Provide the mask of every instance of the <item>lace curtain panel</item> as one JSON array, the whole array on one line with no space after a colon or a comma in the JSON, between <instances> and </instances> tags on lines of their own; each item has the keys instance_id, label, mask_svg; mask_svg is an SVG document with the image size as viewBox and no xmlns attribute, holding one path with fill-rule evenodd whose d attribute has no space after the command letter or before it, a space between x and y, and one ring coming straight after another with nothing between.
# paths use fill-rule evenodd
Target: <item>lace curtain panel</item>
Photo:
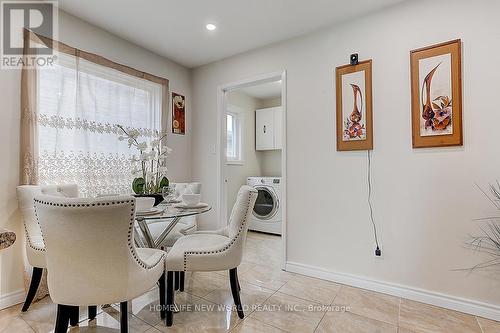
<instances>
[{"instance_id":1,"label":"lace curtain panel","mask_svg":"<svg viewBox=\"0 0 500 333\"><path fill-rule=\"evenodd\" d=\"M119 130L116 125L138 130L143 138L151 137L166 131L168 120L168 80L116 63L97 55L83 51L25 30L24 39L26 47L42 44L55 50L58 60L56 65L51 67L23 68L21 83L21 184L77 183L81 190L81 195L92 196L103 193L127 194L131 192L131 159L133 151L129 149L126 142L118 140Z\"/></svg>"},{"instance_id":2,"label":"lace curtain panel","mask_svg":"<svg viewBox=\"0 0 500 333\"><path fill-rule=\"evenodd\" d=\"M127 142L117 140L121 132L116 125L121 125L130 130L136 129L144 139L156 136L162 131L162 124L167 122L161 116L166 113L168 83L148 78L157 78L139 71L145 78L138 77L136 70L131 76L132 69L111 62L101 57L73 49L63 44L65 51L71 50L86 57L59 52L57 65L48 68L24 69L22 86L23 94L22 125L23 143L22 178L24 184L77 183L83 196L93 196L106 193L127 194L131 192L132 170L130 160L134 151L129 148Z\"/></svg>"},{"instance_id":3,"label":"lace curtain panel","mask_svg":"<svg viewBox=\"0 0 500 333\"><path fill-rule=\"evenodd\" d=\"M37 69L23 67L21 71L21 122L20 126L21 136L20 140L21 154L20 158L21 160L20 173L21 184L33 185L38 184L38 168L37 164L38 158L38 140L36 120L37 116ZM26 44L27 34L25 30L25 42Z\"/></svg>"},{"instance_id":4,"label":"lace curtain panel","mask_svg":"<svg viewBox=\"0 0 500 333\"><path fill-rule=\"evenodd\" d=\"M130 130L137 129L143 137L151 138L161 132L161 85L136 78L76 57L62 55L58 60L58 65L51 69L40 69L38 77L38 176L40 184L61 183L78 183L82 195L93 196L104 193L112 193L127 194L131 192L132 168L130 160L134 151L129 148L127 142L117 140L121 132L116 125L121 124Z\"/></svg>"},{"instance_id":5,"label":"lace curtain panel","mask_svg":"<svg viewBox=\"0 0 500 333\"><path fill-rule=\"evenodd\" d=\"M136 129L143 139L151 138L166 130L168 101L168 80L151 75L113 62L100 56L76 49L62 43L25 31L25 42L49 45L57 52L57 62L54 66L32 69L24 68L22 72L21 148L21 178L23 184L43 184L74 183L78 184L82 196L95 196L99 194L131 194L132 168L130 160L135 150L129 148L127 142L117 140L121 133L116 125L121 125L129 130Z\"/></svg>"}]
</instances>

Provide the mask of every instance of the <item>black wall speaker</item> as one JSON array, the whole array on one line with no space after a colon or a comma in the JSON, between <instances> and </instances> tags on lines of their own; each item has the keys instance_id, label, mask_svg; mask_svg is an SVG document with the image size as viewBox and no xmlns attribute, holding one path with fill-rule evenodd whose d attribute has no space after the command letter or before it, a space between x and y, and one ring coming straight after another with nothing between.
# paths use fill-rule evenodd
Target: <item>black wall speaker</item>
<instances>
[{"instance_id":1,"label":"black wall speaker","mask_svg":"<svg viewBox=\"0 0 500 333\"><path fill-rule=\"evenodd\" d=\"M358 54L356 52L355 54L351 54L350 57L350 64L353 65L357 65L359 62L358 58Z\"/></svg>"}]
</instances>

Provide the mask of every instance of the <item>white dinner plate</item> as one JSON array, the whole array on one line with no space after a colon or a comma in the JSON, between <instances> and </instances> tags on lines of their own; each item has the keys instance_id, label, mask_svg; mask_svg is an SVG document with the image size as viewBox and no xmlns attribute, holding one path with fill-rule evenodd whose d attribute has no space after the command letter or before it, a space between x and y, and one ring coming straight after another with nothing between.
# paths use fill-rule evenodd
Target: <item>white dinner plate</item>
<instances>
[{"instance_id":1,"label":"white dinner plate","mask_svg":"<svg viewBox=\"0 0 500 333\"><path fill-rule=\"evenodd\" d=\"M137 210L136 215L143 216L153 215L158 214L164 211L163 210L163 209L155 207L152 208L147 210L138 211Z\"/></svg>"},{"instance_id":2,"label":"white dinner plate","mask_svg":"<svg viewBox=\"0 0 500 333\"><path fill-rule=\"evenodd\" d=\"M177 204L173 207L184 209L198 209L208 207L208 204L206 203L199 203L195 205L189 205L185 203L182 202L182 203Z\"/></svg>"}]
</instances>

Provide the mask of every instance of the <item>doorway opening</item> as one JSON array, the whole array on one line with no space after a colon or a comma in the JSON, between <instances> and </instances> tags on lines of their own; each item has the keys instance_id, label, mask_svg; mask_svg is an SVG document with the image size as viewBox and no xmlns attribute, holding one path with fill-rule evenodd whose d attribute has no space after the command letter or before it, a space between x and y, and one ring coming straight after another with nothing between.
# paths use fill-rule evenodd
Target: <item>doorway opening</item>
<instances>
[{"instance_id":1,"label":"doorway opening","mask_svg":"<svg viewBox=\"0 0 500 333\"><path fill-rule=\"evenodd\" d=\"M221 86L218 92L219 139L218 143L219 165L218 171L219 175L219 220L221 224L226 222L231 212L239 188L246 184L255 188L259 192L250 222L248 238L255 240L247 242L247 259L267 257L270 264L277 264L284 270L286 261L286 72L284 71Z\"/></svg>"}]
</instances>

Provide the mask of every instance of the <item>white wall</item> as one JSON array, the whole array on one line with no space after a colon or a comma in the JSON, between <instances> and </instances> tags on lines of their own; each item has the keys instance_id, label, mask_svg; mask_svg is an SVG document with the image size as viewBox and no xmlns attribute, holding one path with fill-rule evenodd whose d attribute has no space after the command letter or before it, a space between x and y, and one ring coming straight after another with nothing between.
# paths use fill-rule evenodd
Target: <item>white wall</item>
<instances>
[{"instance_id":1,"label":"white wall","mask_svg":"<svg viewBox=\"0 0 500 333\"><path fill-rule=\"evenodd\" d=\"M267 108L279 106L281 105L281 95L280 97L263 99L260 99L260 108Z\"/></svg>"},{"instance_id":2,"label":"white wall","mask_svg":"<svg viewBox=\"0 0 500 333\"><path fill-rule=\"evenodd\" d=\"M0 182L3 188L0 192L0 225L5 227L16 233L17 239L14 245L0 252L0 307L8 305L11 297L18 297L23 294L18 292L23 288L22 267L22 230L20 222L15 189L19 181L19 173L20 135L19 131L20 123L20 72L16 70L0 70L0 90L2 94L1 112L2 118L0 122L0 156L3 156L0 160Z\"/></svg>"},{"instance_id":3,"label":"white wall","mask_svg":"<svg viewBox=\"0 0 500 333\"><path fill-rule=\"evenodd\" d=\"M318 33L254 51L195 69L193 73L193 177L203 182L206 200L215 203L217 199L217 158L212 149L217 141L216 128L216 88L220 85L276 71L287 69L288 192L287 239L288 261L318 267L326 271L341 272L370 279L483 302L498 306L500 298L500 282L498 270L468 274L453 269L468 267L487 258L463 248L463 243L469 233L478 233L478 224L472 218L496 213L474 187L474 181L482 184L497 179L500 173L499 132L500 113L496 101L500 73L495 64L500 48L499 2L492 0L473 1L459 0L421 1L410 2ZM463 39L464 130L465 146L456 148L411 149L409 50L456 38ZM352 52L359 52L361 59L373 58L374 145L373 158L374 211L383 247L383 260L373 258L374 244L366 201L367 191L366 177L367 165L366 152L337 152L335 148L335 67L347 63ZM216 210L200 219L205 228L216 227Z\"/></svg>"},{"instance_id":4,"label":"white wall","mask_svg":"<svg viewBox=\"0 0 500 333\"><path fill-rule=\"evenodd\" d=\"M266 177L281 177L282 170L281 169L281 163L282 155L281 150L270 150L266 151L260 151L261 163L261 176Z\"/></svg>"},{"instance_id":5,"label":"white wall","mask_svg":"<svg viewBox=\"0 0 500 333\"><path fill-rule=\"evenodd\" d=\"M227 103L235 106L239 108L244 121L243 126L243 164L227 164L226 168L227 184L227 215L229 217L240 187L246 183L249 176L261 176L261 157L255 149L255 110L260 106L260 101L246 94L236 91L227 93Z\"/></svg>"},{"instance_id":6,"label":"white wall","mask_svg":"<svg viewBox=\"0 0 500 333\"><path fill-rule=\"evenodd\" d=\"M178 181L191 181L191 97L190 71L179 65L140 47L130 43L68 14L61 12L59 18L59 39L63 42L78 48L101 55L119 63L160 76L170 79L170 90L186 95L187 109L187 132L186 136L172 135L168 137L169 145L174 151L168 164L171 179ZM9 300L5 298L10 294L23 290L22 265L22 241L24 237L21 226L16 197L16 187L19 183L19 173L20 77L20 70L0 70L0 90L2 94L0 132L0 171L0 183L4 189L0 193L0 225L17 232L18 240L14 246L0 253L0 306L5 302L21 297L18 293L12 296Z\"/></svg>"}]
</instances>

